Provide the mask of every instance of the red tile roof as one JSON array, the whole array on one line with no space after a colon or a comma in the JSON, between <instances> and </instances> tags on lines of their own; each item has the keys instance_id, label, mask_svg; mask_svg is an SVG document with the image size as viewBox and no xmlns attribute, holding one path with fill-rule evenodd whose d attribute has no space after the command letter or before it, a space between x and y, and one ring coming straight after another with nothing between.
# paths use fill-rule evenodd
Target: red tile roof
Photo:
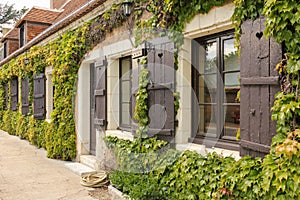
<instances>
[{"instance_id":1,"label":"red tile roof","mask_svg":"<svg viewBox=\"0 0 300 200\"><path fill-rule=\"evenodd\" d=\"M72 0L67 2L66 2L64 6L61 8L62 10L61 14L55 19L55 23L56 22L62 19L71 13L77 10L85 4L91 0Z\"/></svg>"},{"instance_id":2,"label":"red tile roof","mask_svg":"<svg viewBox=\"0 0 300 200\"><path fill-rule=\"evenodd\" d=\"M16 23L15 27L19 27L24 21L36 22L48 24L53 24L55 20L61 13L61 11L57 10L46 9L42 8L32 7L30 10L25 13L21 19Z\"/></svg>"},{"instance_id":3,"label":"red tile roof","mask_svg":"<svg viewBox=\"0 0 300 200\"><path fill-rule=\"evenodd\" d=\"M35 45L42 41L44 39L55 33L59 30L63 28L73 22L91 11L99 6L105 2L107 1L105 0L80 0L82 1L89 2L88 4L84 5L86 3L78 4L81 5L76 8L78 9L72 9L68 8L67 10L68 4L67 3L64 7L65 11L63 10L61 11L65 13L58 17L57 17L52 26L51 26L38 36L32 40L0 62L0 67L11 60L13 58L23 53L30 48ZM75 1L72 3L74 6L74 2L79 2L78 1L78 0L72 0L70 1ZM18 22L19 26L22 22ZM81 7L83 8L78 8Z\"/></svg>"},{"instance_id":4,"label":"red tile roof","mask_svg":"<svg viewBox=\"0 0 300 200\"><path fill-rule=\"evenodd\" d=\"M18 28L14 28L9 31L2 37L1 42L2 42L6 39L14 39L18 40L19 38L19 30Z\"/></svg>"}]
</instances>

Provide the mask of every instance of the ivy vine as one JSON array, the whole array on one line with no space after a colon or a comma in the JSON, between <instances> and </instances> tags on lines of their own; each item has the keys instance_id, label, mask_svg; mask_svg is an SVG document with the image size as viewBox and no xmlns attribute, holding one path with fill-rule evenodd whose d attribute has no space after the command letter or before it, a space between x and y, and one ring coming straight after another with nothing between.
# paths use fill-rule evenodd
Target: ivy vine
<instances>
[{"instance_id":1,"label":"ivy vine","mask_svg":"<svg viewBox=\"0 0 300 200\"><path fill-rule=\"evenodd\" d=\"M35 120L32 115L32 106L30 106L30 112L26 117L17 112L10 111L10 97L8 102L9 108L4 111L4 100L1 101L0 114L1 128L11 134L18 135L23 138L27 139L33 144L46 148L48 157L53 158L59 158L65 160L69 160L75 158L76 154L76 140L75 123L72 103L76 85L77 73L82 60L85 54L100 42L104 40L107 33L122 25L125 19L120 8L120 4L114 4L111 8L104 12L104 14L86 23L74 30L70 30L61 35L60 37L44 46L33 46L27 53L20 56L3 65L0 70L0 78L1 82L0 93L3 96L5 92L4 84L10 84L9 80L14 76L21 78L29 78L30 92L29 97L30 105L32 105L33 99L33 75L44 72L46 66L53 66L53 84L55 88L54 93L54 109L51 115L51 122L49 123L44 120ZM28 65L23 61L26 56L29 61Z\"/></svg>"},{"instance_id":2,"label":"ivy vine","mask_svg":"<svg viewBox=\"0 0 300 200\"><path fill-rule=\"evenodd\" d=\"M148 74L149 76L149 71L145 66L147 61L147 57L146 56L141 59L140 64L142 67L141 71L140 69L138 84L139 85L138 90L136 96L136 102L134 114L134 119L136 119L138 123L139 126L136 132L139 137L142 138L147 138L148 136L148 126L149 122L148 111L148 100L149 96L147 86L148 88L149 83Z\"/></svg>"}]
</instances>

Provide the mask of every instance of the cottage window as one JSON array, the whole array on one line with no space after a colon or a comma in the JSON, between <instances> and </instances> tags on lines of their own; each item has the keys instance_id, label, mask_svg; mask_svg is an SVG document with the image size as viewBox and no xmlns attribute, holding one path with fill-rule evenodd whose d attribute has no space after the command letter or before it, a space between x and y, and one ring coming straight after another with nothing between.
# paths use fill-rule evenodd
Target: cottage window
<instances>
[{"instance_id":1,"label":"cottage window","mask_svg":"<svg viewBox=\"0 0 300 200\"><path fill-rule=\"evenodd\" d=\"M240 104L237 99L237 94L240 88L239 78L240 72L240 63L237 50L234 46L234 40L232 32L228 32L209 37L196 39L197 43L193 47L193 58L195 66L193 70L193 87L197 97L197 102L195 106L197 114L196 120L197 130L196 136L206 138L230 140L234 140L240 124Z\"/></svg>"},{"instance_id":2,"label":"cottage window","mask_svg":"<svg viewBox=\"0 0 300 200\"><path fill-rule=\"evenodd\" d=\"M3 58L6 58L8 55L8 45L6 40L4 43L3 54Z\"/></svg>"},{"instance_id":3,"label":"cottage window","mask_svg":"<svg viewBox=\"0 0 300 200\"><path fill-rule=\"evenodd\" d=\"M24 46L25 44L25 37L26 39L25 34L25 24L23 24L20 28L20 47Z\"/></svg>"},{"instance_id":4,"label":"cottage window","mask_svg":"<svg viewBox=\"0 0 300 200\"><path fill-rule=\"evenodd\" d=\"M130 56L128 57L124 57L120 59L120 86L120 127L125 128L130 128L131 124L131 105L130 101L131 93L131 71L132 67L131 58Z\"/></svg>"}]
</instances>

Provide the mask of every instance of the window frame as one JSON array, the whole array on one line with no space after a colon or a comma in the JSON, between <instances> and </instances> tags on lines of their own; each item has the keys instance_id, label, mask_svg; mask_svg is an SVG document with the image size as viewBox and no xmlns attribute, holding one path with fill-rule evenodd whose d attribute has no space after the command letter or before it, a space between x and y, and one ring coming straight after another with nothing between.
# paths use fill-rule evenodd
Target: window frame
<instances>
[{"instance_id":1,"label":"window frame","mask_svg":"<svg viewBox=\"0 0 300 200\"><path fill-rule=\"evenodd\" d=\"M132 114L132 110L131 106L132 102L131 102L130 98L132 95L131 86L132 88L132 56L130 55L131 56L127 56L119 58L119 110L120 108L119 115L119 129L127 131L131 131L132 122L131 118ZM128 80L123 80L122 77L123 72L122 68L122 61L128 59L130 64L129 72L130 72ZM122 83L129 81L129 102L123 102L123 92ZM122 118L123 108L123 103L128 103L129 107L129 124L124 123Z\"/></svg>"},{"instance_id":2,"label":"window frame","mask_svg":"<svg viewBox=\"0 0 300 200\"><path fill-rule=\"evenodd\" d=\"M234 103L230 103L224 100L225 94L225 74L240 72L240 70L225 70L224 51L224 41L234 38L234 34L233 30L226 31L195 39L196 42L192 46L192 88L196 95L196 99L192 100L192 105L194 109L192 109L192 118L198 115L197 122L192 121L192 136L195 138L190 138L188 141L196 143L204 144L210 147L214 146L234 150L238 150L239 148L238 142L236 141L235 137L225 135L225 111L224 106L240 106L240 102ZM200 58L199 60L200 50L199 45L205 45L212 42L216 42L216 59L217 70L213 73L216 73L216 98L215 102L211 102L207 103L211 105L216 104L216 131L215 136L209 135L207 131L202 134L200 132L200 106L205 106L206 102L200 102L200 94L199 81L201 76L207 75L203 69L203 73L200 72Z\"/></svg>"}]
</instances>

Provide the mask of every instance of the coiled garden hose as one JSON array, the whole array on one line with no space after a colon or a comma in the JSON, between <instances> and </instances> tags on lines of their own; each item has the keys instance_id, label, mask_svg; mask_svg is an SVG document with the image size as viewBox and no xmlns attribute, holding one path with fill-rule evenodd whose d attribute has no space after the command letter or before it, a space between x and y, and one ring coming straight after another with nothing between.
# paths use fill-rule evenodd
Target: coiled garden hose
<instances>
[{"instance_id":1,"label":"coiled garden hose","mask_svg":"<svg viewBox=\"0 0 300 200\"><path fill-rule=\"evenodd\" d=\"M81 185L85 186L86 187L95 187L93 188L105 186L109 181L107 177L107 173L104 171L99 171L101 172L97 172L86 174L81 176L81 182L80 180Z\"/></svg>"}]
</instances>

